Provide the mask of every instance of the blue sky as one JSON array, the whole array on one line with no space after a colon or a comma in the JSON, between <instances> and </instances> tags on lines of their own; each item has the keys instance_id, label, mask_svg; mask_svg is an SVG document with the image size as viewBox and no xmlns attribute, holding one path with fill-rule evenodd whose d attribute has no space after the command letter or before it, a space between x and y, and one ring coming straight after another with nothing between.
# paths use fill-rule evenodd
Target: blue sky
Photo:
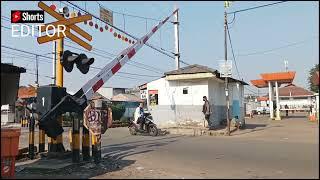
<instances>
[{"instance_id":1,"label":"blue sky","mask_svg":"<svg viewBox=\"0 0 320 180\"><path fill-rule=\"evenodd\" d=\"M307 88L308 70L317 63L319 58L319 2L287 2L276 5L238 13L236 15L234 23L230 25L230 33L240 75L247 82L253 79L258 79L260 73L285 71L284 60L289 61L289 70L296 71L295 84ZM119 2L98 1L104 6L114 11L141 16L162 19L172 13L175 4L179 7L181 60L194 64L205 65L218 70L218 61L224 59L223 1L219 2ZM90 44L95 48L115 54L119 53L130 45L114 38L111 32L102 32L83 24L78 25L94 37ZM40 54L50 53L52 49L52 43L43 44L39 45L34 37L16 38L11 38L11 30L1 27L1 44ZM137 53L133 60L165 71L169 71L175 68L174 60L146 46ZM64 86L71 92L76 92L81 86L99 71L92 69L85 75L80 73L75 67L71 73L64 72ZM111 78L105 85L109 87L132 87L158 78L119 74ZM174 47L173 25L169 23L162 27L160 40L160 30L149 40L150 44L173 51ZM1 47L1 62L12 62L16 65L28 68L27 72L34 73L35 63L32 59L12 58L17 56L16 52ZM125 30L136 37L142 37L146 32L146 20L125 16ZM14 9L23 9L38 10L37 2L1 2L1 16L10 17L10 11ZM234 2L228 10L229 12L269 3L271 1L259 2ZM152 76L161 76L161 74L143 69L130 65L126 65L119 72L146 74ZM49 59L41 59L39 73L48 76L52 76L52 66ZM89 53L85 54L96 59L93 65L97 67L102 67L111 60ZM23 73L19 84L26 85L34 83L35 75ZM87 1L86 8L95 15L99 15L98 3ZM122 15L114 13L114 25L122 29L124 25ZM285 46L289 44L302 41L302 43L268 52L242 56L238 56L272 49ZM48 78L40 76L40 86L53 82ZM47 5L54 4L63 8L64 4L56 1L46 1ZM6 21L2 17L1 22L2 26L11 27L11 23ZM148 30L158 22L147 20L147 26ZM47 13L45 17L46 23L54 21ZM86 6L84 1L78 2L73 2L83 8ZM228 51L228 59L232 59L230 45ZM64 49L76 52L81 51L68 47ZM81 48L80 46L66 42L66 44ZM234 77L238 77L234 67ZM135 79L131 79L119 76L128 76ZM257 93L257 88L250 88ZM229 15L229 22L233 17ZM73 11L72 5L68 8ZM260 92L266 92L263 88ZM99 26L103 25L98 21Z\"/></svg>"}]
</instances>

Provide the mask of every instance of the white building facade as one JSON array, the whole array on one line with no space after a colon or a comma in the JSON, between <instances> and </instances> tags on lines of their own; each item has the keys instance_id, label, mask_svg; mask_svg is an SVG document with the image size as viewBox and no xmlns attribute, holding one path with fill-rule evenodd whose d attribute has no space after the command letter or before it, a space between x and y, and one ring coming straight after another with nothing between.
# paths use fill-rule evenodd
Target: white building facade
<instances>
[{"instance_id":1,"label":"white building facade","mask_svg":"<svg viewBox=\"0 0 320 180\"><path fill-rule=\"evenodd\" d=\"M213 70L204 66L196 65L192 65L175 71L169 72L163 77L157 80L147 83L147 103L148 109L151 113L156 124L160 127L175 127L184 125L187 126L204 126L205 119L202 112L203 100L203 96L207 96L211 106L212 114L210 118L211 124L216 127L223 119L226 119L226 102L224 78L220 78L218 70ZM248 85L244 82L231 78L229 85L230 118L237 116L240 120L244 120L244 85Z\"/></svg>"},{"instance_id":2,"label":"white building facade","mask_svg":"<svg viewBox=\"0 0 320 180\"><path fill-rule=\"evenodd\" d=\"M285 109L285 105L286 105L290 108L288 109L303 110L309 110L311 105L315 104L316 98L315 94L312 92L305 89L301 87L299 87L293 84L290 84L283 87L279 88L279 99L280 109ZM261 106L263 106L263 104L268 104L270 103L267 97L269 95L267 95L260 99L265 99L259 102L261 102Z\"/></svg>"}]
</instances>

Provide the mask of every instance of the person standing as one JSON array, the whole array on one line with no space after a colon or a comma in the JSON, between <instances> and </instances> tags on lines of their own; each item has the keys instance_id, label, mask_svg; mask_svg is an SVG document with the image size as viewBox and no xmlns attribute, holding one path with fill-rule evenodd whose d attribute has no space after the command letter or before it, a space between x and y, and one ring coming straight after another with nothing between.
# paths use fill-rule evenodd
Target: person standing
<instances>
[{"instance_id":1,"label":"person standing","mask_svg":"<svg viewBox=\"0 0 320 180\"><path fill-rule=\"evenodd\" d=\"M208 123L208 127L211 128L210 118L211 112L210 104L206 96L203 96L203 101L204 101L202 113L203 112L205 116L205 120L206 119Z\"/></svg>"},{"instance_id":2,"label":"person standing","mask_svg":"<svg viewBox=\"0 0 320 180\"><path fill-rule=\"evenodd\" d=\"M288 114L289 110L288 111L289 108L287 104L285 106L286 111L286 115L288 118Z\"/></svg>"}]
</instances>

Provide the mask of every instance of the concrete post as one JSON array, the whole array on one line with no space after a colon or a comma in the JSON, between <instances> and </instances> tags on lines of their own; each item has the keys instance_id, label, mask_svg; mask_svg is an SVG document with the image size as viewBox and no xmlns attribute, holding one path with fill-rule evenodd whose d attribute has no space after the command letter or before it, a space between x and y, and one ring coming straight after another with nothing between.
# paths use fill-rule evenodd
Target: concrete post
<instances>
[{"instance_id":1,"label":"concrete post","mask_svg":"<svg viewBox=\"0 0 320 180\"><path fill-rule=\"evenodd\" d=\"M270 119L273 119L274 117L274 115L273 110L274 112L273 105L273 91L272 84L269 80L268 84L269 88L269 101L270 115Z\"/></svg>"},{"instance_id":2,"label":"concrete post","mask_svg":"<svg viewBox=\"0 0 320 180\"><path fill-rule=\"evenodd\" d=\"M279 88L277 80L275 83L276 93L276 116L275 120L281 120L280 114L280 110L279 95Z\"/></svg>"},{"instance_id":3,"label":"concrete post","mask_svg":"<svg viewBox=\"0 0 320 180\"><path fill-rule=\"evenodd\" d=\"M175 45L175 57L176 69L177 71L180 67L180 59L179 44L179 26L178 15L178 11L176 11L176 13L174 15L174 29ZM178 9L176 8L176 6L174 10Z\"/></svg>"}]
</instances>

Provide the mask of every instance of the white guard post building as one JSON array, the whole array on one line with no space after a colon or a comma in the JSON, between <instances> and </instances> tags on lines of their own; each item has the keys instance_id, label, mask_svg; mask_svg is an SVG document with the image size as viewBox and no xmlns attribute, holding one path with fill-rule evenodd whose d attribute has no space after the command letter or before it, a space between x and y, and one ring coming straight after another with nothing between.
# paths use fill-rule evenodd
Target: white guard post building
<instances>
[{"instance_id":1,"label":"white guard post building","mask_svg":"<svg viewBox=\"0 0 320 180\"><path fill-rule=\"evenodd\" d=\"M206 124L202 111L203 101L203 96L207 96L211 106L212 115L210 117L211 124L215 126L219 125L222 120L226 118L226 102L224 78L220 78L220 73L216 70L200 65L192 65L165 73L163 77L143 85L146 89L146 96L148 109L152 115L155 122L160 128L165 128L183 126L204 127ZM229 78L230 119L236 116L241 120L244 121L244 85L248 85L247 83L233 78Z\"/></svg>"}]
</instances>

